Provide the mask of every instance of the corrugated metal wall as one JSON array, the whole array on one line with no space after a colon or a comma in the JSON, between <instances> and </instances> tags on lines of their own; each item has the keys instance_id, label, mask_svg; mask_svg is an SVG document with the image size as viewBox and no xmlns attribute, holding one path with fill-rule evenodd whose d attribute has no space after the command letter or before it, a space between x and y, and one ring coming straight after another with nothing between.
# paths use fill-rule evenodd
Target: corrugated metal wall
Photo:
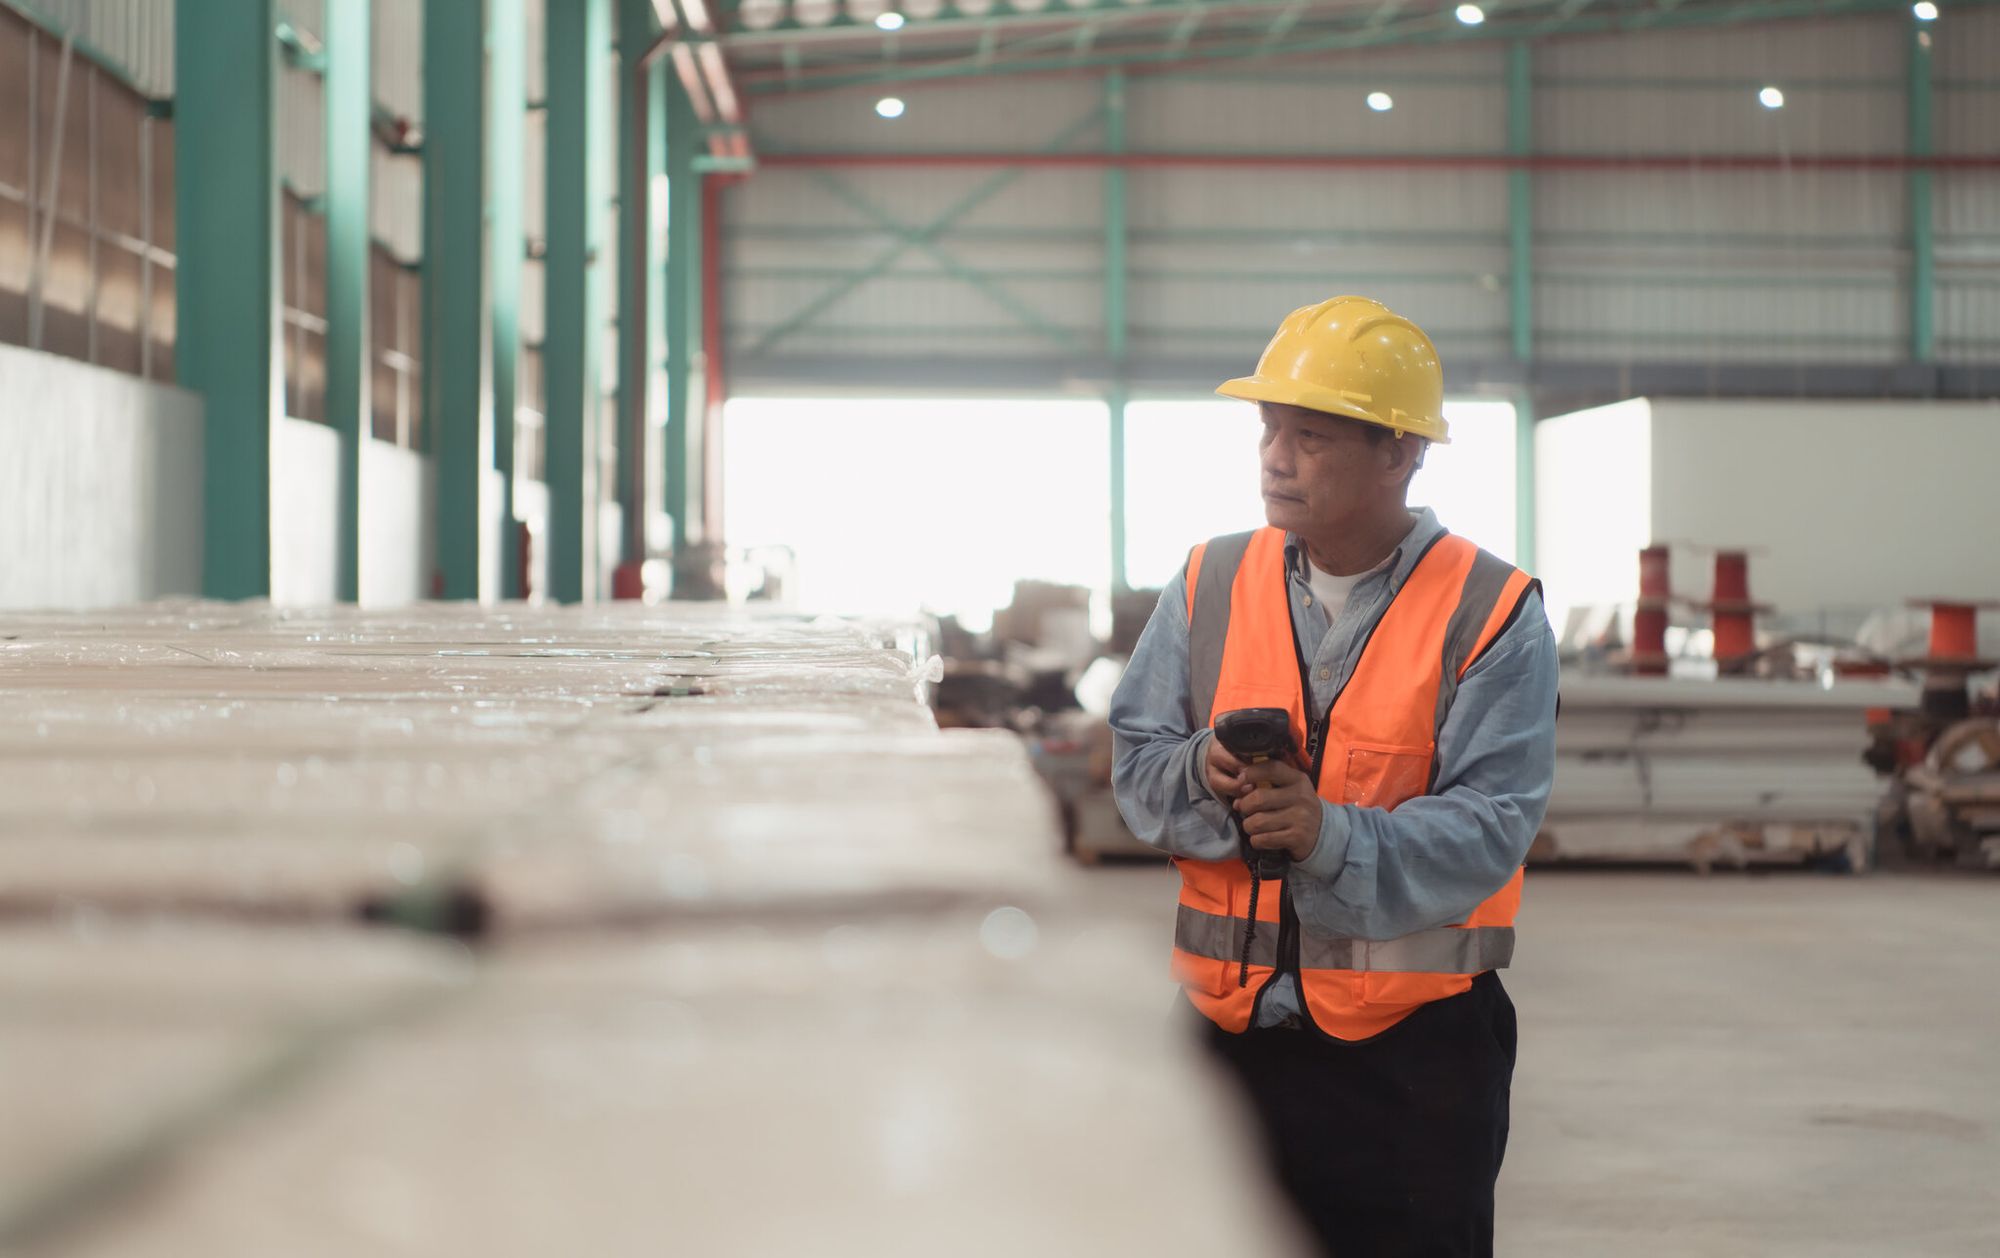
<instances>
[{"instance_id":1,"label":"corrugated metal wall","mask_svg":"<svg viewBox=\"0 0 2000 1258\"><path fill-rule=\"evenodd\" d=\"M32 0L31 8L51 29L72 32L76 39L122 69L139 93L157 99L172 96L174 49L174 4L157 0Z\"/></svg>"},{"instance_id":2,"label":"corrugated metal wall","mask_svg":"<svg viewBox=\"0 0 2000 1258\"><path fill-rule=\"evenodd\" d=\"M1713 361L1899 361L1907 356L1907 178L1899 171L1689 169L1549 174L1536 178L1537 337L1548 356ZM1904 151L1904 21L1869 19L1556 42L1537 56L1536 133L1538 150L1556 154L1736 155L1901 155ZM1785 92L1784 108L1764 109L1756 97L1766 84Z\"/></svg>"},{"instance_id":3,"label":"corrugated metal wall","mask_svg":"<svg viewBox=\"0 0 2000 1258\"><path fill-rule=\"evenodd\" d=\"M146 114L145 100L170 98L173 88L173 6L132 0L36 0L33 27L19 13L0 12L0 339L28 343L32 286L28 202L52 151L60 72L61 29L78 41L65 124L61 202L43 289L42 348L154 378L173 378L173 123ZM326 189L322 82L317 72L288 63L280 70L276 118L279 172L284 185L281 231L286 410L298 418L321 419L324 413L325 228L317 200ZM408 446L422 443L420 337L422 171L420 158L376 145L370 223L377 242L371 273L376 364L372 424L376 436ZM374 87L378 109L421 125L422 8L411 0L375 0ZM326 0L277 0L276 13L309 47L319 41ZM29 82L36 86L36 106L26 107Z\"/></svg>"},{"instance_id":4,"label":"corrugated metal wall","mask_svg":"<svg viewBox=\"0 0 2000 1258\"><path fill-rule=\"evenodd\" d=\"M147 100L124 72L99 65L100 49L76 42L65 55L64 41L10 9L0 8L0 339L157 380L173 380L175 328L173 257L173 123L150 113ZM153 60L149 23L112 27L85 24L105 40L129 44L145 65ZM72 21L88 15L66 10Z\"/></svg>"},{"instance_id":5,"label":"corrugated metal wall","mask_svg":"<svg viewBox=\"0 0 2000 1258\"><path fill-rule=\"evenodd\" d=\"M895 352L975 358L1045 355L1079 339L1095 344L1101 322L1102 180L1065 171L907 170L764 171L730 195L728 236L735 251L726 281L732 333L746 351L848 276L879 266L881 273L775 344L814 354ZM915 93L894 138L910 147L1089 151L1102 146L1101 87L1089 79L1042 83L1029 93L1014 85L983 84ZM760 142L774 151L850 149L885 139L872 94L845 92L771 107L757 119ZM913 245L898 234L930 228L947 217L950 225Z\"/></svg>"},{"instance_id":6,"label":"corrugated metal wall","mask_svg":"<svg viewBox=\"0 0 2000 1258\"><path fill-rule=\"evenodd\" d=\"M1939 176L1934 196L1938 274L1937 328L1939 358L1954 362L1992 362L2000 357L2000 171L1962 171ZM1936 81L1935 140L1938 153L1990 155L2000 148L2000 26L2000 11L1988 9L1952 14L1933 49Z\"/></svg>"},{"instance_id":7,"label":"corrugated metal wall","mask_svg":"<svg viewBox=\"0 0 2000 1258\"><path fill-rule=\"evenodd\" d=\"M1910 19L1898 15L1540 41L1533 49L1533 148L1547 158L1665 157L1643 168L1534 171L1534 352L1541 360L1632 363L1898 364L1911 356L1911 199L1905 170L1785 164L1824 156L1902 158L1906 150ZM886 376L923 357L1042 359L1099 355L1103 349L1104 175L1097 169L859 168L765 170L731 195L728 240L730 346L739 385L796 377L795 363L879 359ZM1508 174L1492 165L1449 168L1136 168L1128 174L1130 352L1136 360L1247 358L1291 307L1343 290L1375 294L1433 328L1448 361L1502 363L1511 358ZM1129 149L1142 153L1402 154L1427 158L1507 153L1507 49L1495 42L1348 54L1303 66L1132 74L1127 92ZM1096 76L1082 75L906 87L907 116L885 123L871 111L880 89L752 97L758 151L1032 151L1098 108L1104 91ZM1943 170L1935 175L1938 358L1993 362L2000 346L2000 173ZM1934 26L1937 151L1992 155L2000 138L2000 11L1947 12ZM1741 155L1781 159L1750 170L1677 160ZM1005 186L946 224L937 220L990 179ZM883 218L936 233L903 249ZM1100 149L1102 130L1085 125L1070 147ZM1389 113L1365 108L1371 90L1394 96ZM1762 108L1758 91L1782 88L1784 108Z\"/></svg>"}]
</instances>

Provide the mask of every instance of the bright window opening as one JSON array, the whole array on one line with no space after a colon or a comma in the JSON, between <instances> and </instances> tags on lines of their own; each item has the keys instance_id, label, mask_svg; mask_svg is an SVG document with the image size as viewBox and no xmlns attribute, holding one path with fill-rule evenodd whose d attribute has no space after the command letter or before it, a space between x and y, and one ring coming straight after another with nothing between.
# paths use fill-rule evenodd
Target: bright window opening
<instances>
[{"instance_id":1,"label":"bright window opening","mask_svg":"<svg viewBox=\"0 0 2000 1258\"><path fill-rule=\"evenodd\" d=\"M796 557L798 604L818 611L899 614L920 610L959 616L970 628L985 628L994 610L1010 603L1016 580L1033 579L1109 590L1109 419L1102 403L1080 400L742 397L726 408L725 505L727 538L733 548L789 547ZM1127 564L1133 585L1157 588L1172 579L1197 541L1262 525L1255 412L1242 402L1134 401L1127 411ZM1448 402L1453 444L1433 447L1412 488L1411 502L1435 507L1446 526L1510 560L1515 555L1515 409L1505 402Z\"/></svg>"},{"instance_id":2,"label":"bright window opening","mask_svg":"<svg viewBox=\"0 0 2000 1258\"><path fill-rule=\"evenodd\" d=\"M829 612L906 614L919 609L959 616L975 630L987 627L994 609L1009 605L1017 578L1105 588L1109 586L1108 417L1101 402L1066 400L743 397L729 401L725 415L725 535L732 547L790 546L796 556L799 605Z\"/></svg>"}]
</instances>

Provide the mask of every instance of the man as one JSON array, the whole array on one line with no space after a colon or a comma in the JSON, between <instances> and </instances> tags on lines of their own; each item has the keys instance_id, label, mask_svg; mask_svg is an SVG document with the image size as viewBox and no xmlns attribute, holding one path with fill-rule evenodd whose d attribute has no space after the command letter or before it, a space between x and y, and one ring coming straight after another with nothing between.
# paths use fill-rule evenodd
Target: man
<instances>
[{"instance_id":1,"label":"man","mask_svg":"<svg viewBox=\"0 0 2000 1258\"><path fill-rule=\"evenodd\" d=\"M1173 855L1182 880L1173 967L1212 1044L1252 1100L1284 1187L1329 1253L1358 1256L1491 1254L1494 1187L1506 1143L1515 1040L1514 1010L1495 973L1510 957L1523 860L1544 812L1552 777L1558 663L1537 586L1522 572L1445 531L1431 511L1407 508L1406 490L1430 443L1447 442L1437 351L1421 329L1369 299L1343 296L1288 316L1252 375L1218 392L1258 404L1267 528L1203 543L1160 599L1112 704L1117 800L1135 835ZM1244 708L1285 709L1297 757L1246 764L1224 748L1210 727L1217 716ZM1252 874L1259 854L1279 854L1282 867Z\"/></svg>"}]
</instances>

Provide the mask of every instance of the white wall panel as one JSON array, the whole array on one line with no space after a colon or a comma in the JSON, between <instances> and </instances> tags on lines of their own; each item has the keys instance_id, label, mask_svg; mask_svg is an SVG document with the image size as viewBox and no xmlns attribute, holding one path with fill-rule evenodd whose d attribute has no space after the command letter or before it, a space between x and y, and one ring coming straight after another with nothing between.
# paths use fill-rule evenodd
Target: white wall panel
<instances>
[{"instance_id":1,"label":"white wall panel","mask_svg":"<svg viewBox=\"0 0 2000 1258\"><path fill-rule=\"evenodd\" d=\"M319 76L307 70L286 68L281 70L278 85L277 135L279 171L282 177L303 197L319 196L325 192L325 129L323 84Z\"/></svg>"},{"instance_id":2,"label":"white wall panel","mask_svg":"<svg viewBox=\"0 0 2000 1258\"><path fill-rule=\"evenodd\" d=\"M423 32L422 5L418 0L369 0L373 5L373 57L371 66L375 99L392 113L420 122L423 118L422 83Z\"/></svg>"},{"instance_id":3,"label":"white wall panel","mask_svg":"<svg viewBox=\"0 0 2000 1258\"><path fill-rule=\"evenodd\" d=\"M411 155L394 155L377 145L371 156L371 234L388 245L395 255L405 261L416 261L422 258L422 165L419 159Z\"/></svg>"},{"instance_id":4,"label":"white wall panel","mask_svg":"<svg viewBox=\"0 0 2000 1258\"><path fill-rule=\"evenodd\" d=\"M200 592L203 524L203 405L192 393L70 359L0 344L0 490L0 608L74 608L106 606Z\"/></svg>"},{"instance_id":5,"label":"white wall panel","mask_svg":"<svg viewBox=\"0 0 2000 1258\"><path fill-rule=\"evenodd\" d=\"M337 546L339 435L326 425L286 417L279 420L272 432L271 461L271 599L279 605L310 606L334 602L337 591Z\"/></svg>"},{"instance_id":6,"label":"white wall panel","mask_svg":"<svg viewBox=\"0 0 2000 1258\"><path fill-rule=\"evenodd\" d=\"M371 439L363 443L361 468L363 500L360 546L360 593L363 604L371 606L398 606L429 597L434 560L434 478L428 457Z\"/></svg>"},{"instance_id":7,"label":"white wall panel","mask_svg":"<svg viewBox=\"0 0 2000 1258\"><path fill-rule=\"evenodd\" d=\"M519 332L523 345L538 345L544 340L546 327L545 314L546 273L543 261L539 259L525 259L522 266L519 308L518 307Z\"/></svg>"},{"instance_id":8,"label":"white wall panel","mask_svg":"<svg viewBox=\"0 0 2000 1258\"><path fill-rule=\"evenodd\" d=\"M2000 597L2000 566L1992 563L1992 468L2000 465L2000 405L1968 403L1693 402L1658 399L1652 405L1651 501L1654 539L1700 544L1752 547L1752 595L1794 615L1822 608L1889 607L1914 598L1947 594L1971 598ZM1677 557L1676 591L1701 597L1710 585L1699 563Z\"/></svg>"},{"instance_id":9,"label":"white wall panel","mask_svg":"<svg viewBox=\"0 0 2000 1258\"><path fill-rule=\"evenodd\" d=\"M540 240L546 237L546 208L547 116L545 110L530 110L525 117L522 162L524 191L523 212L523 230L528 240Z\"/></svg>"}]
</instances>

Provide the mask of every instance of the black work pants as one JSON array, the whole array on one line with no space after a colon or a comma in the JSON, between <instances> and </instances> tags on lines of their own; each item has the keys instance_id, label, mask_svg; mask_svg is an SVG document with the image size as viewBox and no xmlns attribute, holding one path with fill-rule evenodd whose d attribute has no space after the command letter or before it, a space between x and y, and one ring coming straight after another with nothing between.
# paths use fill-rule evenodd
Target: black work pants
<instances>
[{"instance_id":1,"label":"black work pants","mask_svg":"<svg viewBox=\"0 0 2000 1258\"><path fill-rule=\"evenodd\" d=\"M1356 1043L1335 1042L1310 1029L1267 1028L1232 1035L1208 1023L1208 1043L1241 1083L1257 1114L1277 1176L1327 1254L1345 1258L1489 1258L1493 1245L1494 1189L1508 1136L1510 1087L1516 1051L1516 1012L1495 973L1477 977L1468 992L1425 1006L1379 1036Z\"/></svg>"}]
</instances>

